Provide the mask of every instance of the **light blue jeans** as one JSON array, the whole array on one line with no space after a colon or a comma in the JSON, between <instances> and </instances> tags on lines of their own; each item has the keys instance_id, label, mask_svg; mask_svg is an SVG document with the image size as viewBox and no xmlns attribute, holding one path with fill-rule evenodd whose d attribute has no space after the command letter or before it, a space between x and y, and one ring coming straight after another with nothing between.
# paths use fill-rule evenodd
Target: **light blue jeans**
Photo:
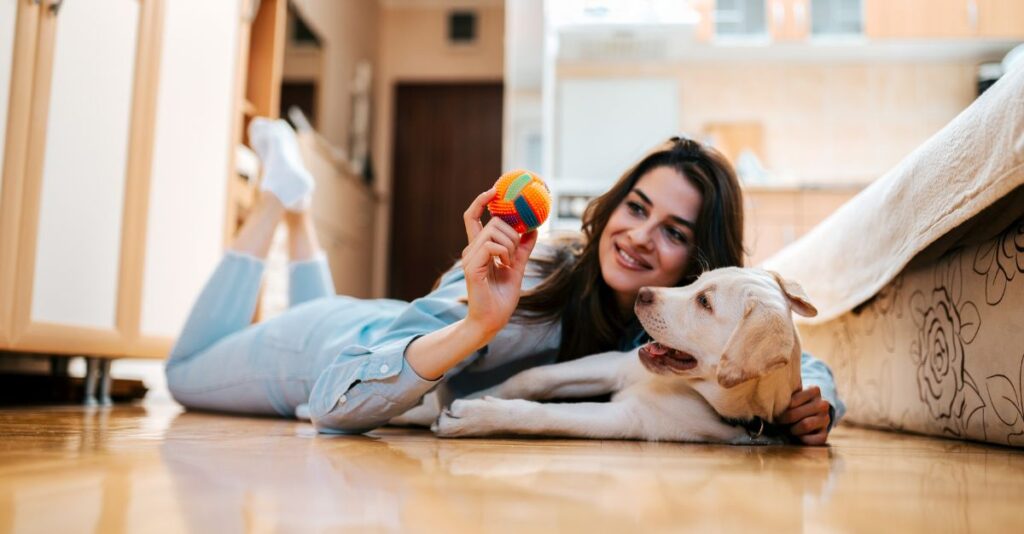
<instances>
[{"instance_id":1,"label":"light blue jeans","mask_svg":"<svg viewBox=\"0 0 1024 534\"><path fill-rule=\"evenodd\" d=\"M326 260L323 256L307 261L292 263L289 268L289 311L259 324L251 324L265 267L263 260L241 253L228 251L202 290L167 361L166 372L170 392L176 400L187 407L220 411L293 417L298 406L307 404L311 389L318 376L334 357L332 353L313 350L319 344L308 338L317 335L315 330L302 326L312 324L336 303L329 299L335 292Z\"/></svg>"}]
</instances>

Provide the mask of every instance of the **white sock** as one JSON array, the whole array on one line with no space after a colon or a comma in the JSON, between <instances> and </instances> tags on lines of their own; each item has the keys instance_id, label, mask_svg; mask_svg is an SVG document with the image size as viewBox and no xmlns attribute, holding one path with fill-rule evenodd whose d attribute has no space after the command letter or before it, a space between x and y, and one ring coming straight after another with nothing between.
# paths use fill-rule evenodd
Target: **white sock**
<instances>
[{"instance_id":1,"label":"white sock","mask_svg":"<svg viewBox=\"0 0 1024 534\"><path fill-rule=\"evenodd\" d=\"M273 120L257 117L250 122L248 131L250 144L261 160L264 168L261 190L268 191L276 196L289 211L303 211L309 207L314 186L314 179L303 164L294 131L284 120Z\"/></svg>"}]
</instances>

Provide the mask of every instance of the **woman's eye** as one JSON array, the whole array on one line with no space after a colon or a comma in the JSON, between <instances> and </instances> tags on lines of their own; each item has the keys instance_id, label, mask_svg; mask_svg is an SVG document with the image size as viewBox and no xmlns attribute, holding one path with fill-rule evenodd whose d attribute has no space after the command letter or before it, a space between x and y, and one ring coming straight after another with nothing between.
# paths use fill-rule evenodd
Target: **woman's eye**
<instances>
[{"instance_id":1,"label":"woman's eye","mask_svg":"<svg viewBox=\"0 0 1024 534\"><path fill-rule=\"evenodd\" d=\"M710 301L707 296L708 295L702 293L702 294L698 295L697 300L701 307L707 310L711 311L712 307Z\"/></svg>"},{"instance_id":2,"label":"woman's eye","mask_svg":"<svg viewBox=\"0 0 1024 534\"><path fill-rule=\"evenodd\" d=\"M670 227L666 229L666 232L673 241L680 243L686 243L687 241L685 234L673 228Z\"/></svg>"},{"instance_id":3,"label":"woman's eye","mask_svg":"<svg viewBox=\"0 0 1024 534\"><path fill-rule=\"evenodd\" d=\"M636 202L632 201L628 201L626 204L628 210L633 214L637 215L645 213L643 206Z\"/></svg>"}]
</instances>

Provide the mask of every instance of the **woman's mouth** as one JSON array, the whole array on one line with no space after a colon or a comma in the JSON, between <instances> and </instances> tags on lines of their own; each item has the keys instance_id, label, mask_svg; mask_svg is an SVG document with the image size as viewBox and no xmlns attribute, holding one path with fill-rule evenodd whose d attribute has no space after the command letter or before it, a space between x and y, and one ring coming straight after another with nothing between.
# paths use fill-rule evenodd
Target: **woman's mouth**
<instances>
[{"instance_id":1,"label":"woman's mouth","mask_svg":"<svg viewBox=\"0 0 1024 534\"><path fill-rule=\"evenodd\" d=\"M624 250L617 245L613 244L615 251L617 260L620 265L628 269L638 271L648 271L653 268L648 263Z\"/></svg>"},{"instance_id":2,"label":"woman's mouth","mask_svg":"<svg viewBox=\"0 0 1024 534\"><path fill-rule=\"evenodd\" d=\"M687 353L661 344L653 340L652 342L639 348L639 356L642 363L650 370L654 372L662 372L666 371L677 372L687 371L697 367L698 363L695 357Z\"/></svg>"}]
</instances>

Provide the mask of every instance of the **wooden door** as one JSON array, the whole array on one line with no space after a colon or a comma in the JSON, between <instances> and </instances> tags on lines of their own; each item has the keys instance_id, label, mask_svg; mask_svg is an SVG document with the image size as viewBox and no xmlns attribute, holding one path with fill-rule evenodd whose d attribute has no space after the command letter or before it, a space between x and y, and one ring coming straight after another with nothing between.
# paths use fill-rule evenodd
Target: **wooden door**
<instances>
[{"instance_id":1,"label":"wooden door","mask_svg":"<svg viewBox=\"0 0 1024 534\"><path fill-rule=\"evenodd\" d=\"M462 215L475 196L489 188L501 174L502 120L502 85L498 83L475 84L401 84L397 87L394 135L392 203L389 273L389 297L410 300L427 294L437 278L457 260L467 243Z\"/></svg>"}]
</instances>

